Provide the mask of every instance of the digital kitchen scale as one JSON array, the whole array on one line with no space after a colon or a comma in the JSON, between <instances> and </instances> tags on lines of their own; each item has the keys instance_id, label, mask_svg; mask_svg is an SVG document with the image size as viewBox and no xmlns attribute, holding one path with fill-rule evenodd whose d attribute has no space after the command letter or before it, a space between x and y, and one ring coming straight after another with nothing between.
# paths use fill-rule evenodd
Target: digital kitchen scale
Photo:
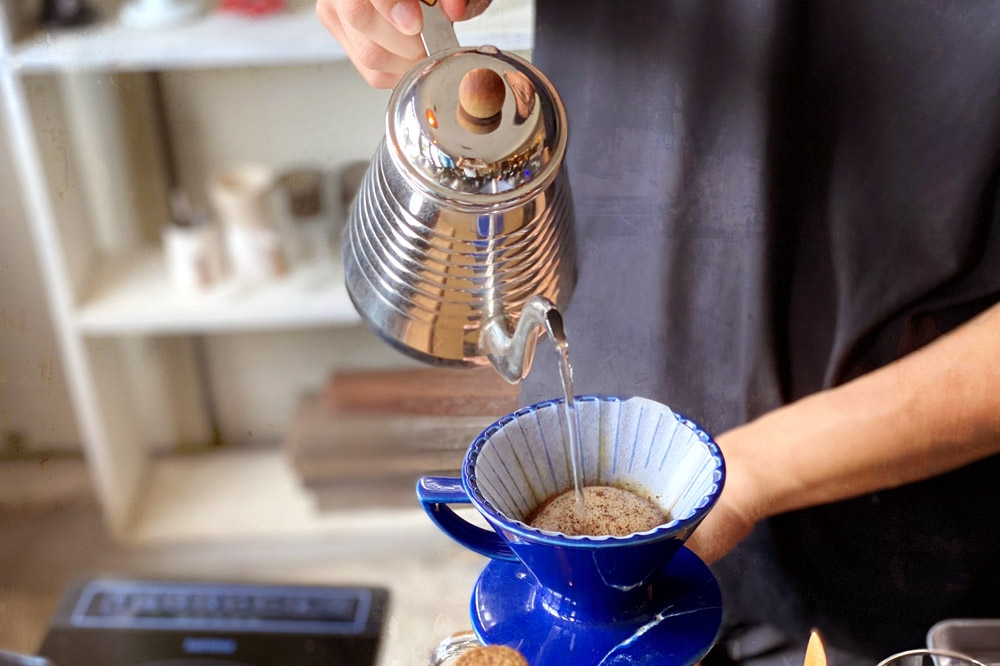
<instances>
[{"instance_id":1,"label":"digital kitchen scale","mask_svg":"<svg viewBox=\"0 0 1000 666\"><path fill-rule=\"evenodd\" d=\"M58 666L369 666L375 664L389 595L383 588L200 583L100 578L79 581L71 585L54 617L39 653Z\"/></svg>"}]
</instances>

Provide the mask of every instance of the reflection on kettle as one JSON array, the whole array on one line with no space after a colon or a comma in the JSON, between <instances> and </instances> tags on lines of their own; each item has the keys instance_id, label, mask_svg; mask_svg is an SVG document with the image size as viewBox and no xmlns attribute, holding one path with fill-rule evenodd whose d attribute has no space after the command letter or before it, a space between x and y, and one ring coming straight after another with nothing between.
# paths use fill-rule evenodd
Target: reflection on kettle
<instances>
[{"instance_id":1,"label":"reflection on kettle","mask_svg":"<svg viewBox=\"0 0 1000 666\"><path fill-rule=\"evenodd\" d=\"M526 60L493 47L459 48L451 31L436 49L428 31L442 30L440 9L426 6L424 40L432 54L401 79L390 98L385 139L379 145L351 211L343 247L347 288L363 320L389 343L410 356L435 365L471 366L491 363L505 379L515 384L529 372L537 336L549 326L550 312L564 308L576 283L576 253L569 181L562 167L567 141L566 110L550 82Z\"/></svg>"}]
</instances>

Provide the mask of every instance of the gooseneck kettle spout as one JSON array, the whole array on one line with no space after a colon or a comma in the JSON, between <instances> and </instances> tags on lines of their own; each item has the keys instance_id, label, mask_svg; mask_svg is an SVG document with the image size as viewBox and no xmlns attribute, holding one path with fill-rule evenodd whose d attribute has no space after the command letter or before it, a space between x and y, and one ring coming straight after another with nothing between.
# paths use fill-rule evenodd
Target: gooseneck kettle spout
<instances>
[{"instance_id":1,"label":"gooseneck kettle spout","mask_svg":"<svg viewBox=\"0 0 1000 666\"><path fill-rule=\"evenodd\" d=\"M552 302L544 297L537 296L531 298L522 308L520 317L512 333L509 330L508 318L499 312L488 320L483 328L481 342L484 353L497 372L508 382L517 383L527 376L532 362L539 332L545 331L557 346L566 344L561 315Z\"/></svg>"}]
</instances>

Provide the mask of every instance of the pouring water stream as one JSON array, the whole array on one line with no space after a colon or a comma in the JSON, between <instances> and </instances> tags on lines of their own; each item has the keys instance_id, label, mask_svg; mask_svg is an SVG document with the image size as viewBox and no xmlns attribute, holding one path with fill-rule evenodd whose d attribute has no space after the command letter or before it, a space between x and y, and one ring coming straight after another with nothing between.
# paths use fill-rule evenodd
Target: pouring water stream
<instances>
[{"instance_id":1,"label":"pouring water stream","mask_svg":"<svg viewBox=\"0 0 1000 666\"><path fill-rule=\"evenodd\" d=\"M576 413L574 396L572 368L569 357L569 345L566 337L561 314L553 308L546 316L546 326L547 332L555 347L558 355L560 377L565 398L564 411L566 423L567 444L573 477L576 515L578 520L583 521L586 514L583 489L585 484L583 465L583 453Z\"/></svg>"}]
</instances>

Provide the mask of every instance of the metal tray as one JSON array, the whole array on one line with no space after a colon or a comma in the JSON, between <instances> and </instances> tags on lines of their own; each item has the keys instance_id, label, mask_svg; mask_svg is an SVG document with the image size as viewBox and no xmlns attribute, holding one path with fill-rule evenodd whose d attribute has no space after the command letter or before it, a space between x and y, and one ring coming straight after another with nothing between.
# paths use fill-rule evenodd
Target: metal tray
<instances>
[{"instance_id":1,"label":"metal tray","mask_svg":"<svg viewBox=\"0 0 1000 666\"><path fill-rule=\"evenodd\" d=\"M989 666L1000 666L1000 619L952 619L938 622L927 633L927 645L929 649L944 649L959 652L978 660Z\"/></svg>"}]
</instances>

